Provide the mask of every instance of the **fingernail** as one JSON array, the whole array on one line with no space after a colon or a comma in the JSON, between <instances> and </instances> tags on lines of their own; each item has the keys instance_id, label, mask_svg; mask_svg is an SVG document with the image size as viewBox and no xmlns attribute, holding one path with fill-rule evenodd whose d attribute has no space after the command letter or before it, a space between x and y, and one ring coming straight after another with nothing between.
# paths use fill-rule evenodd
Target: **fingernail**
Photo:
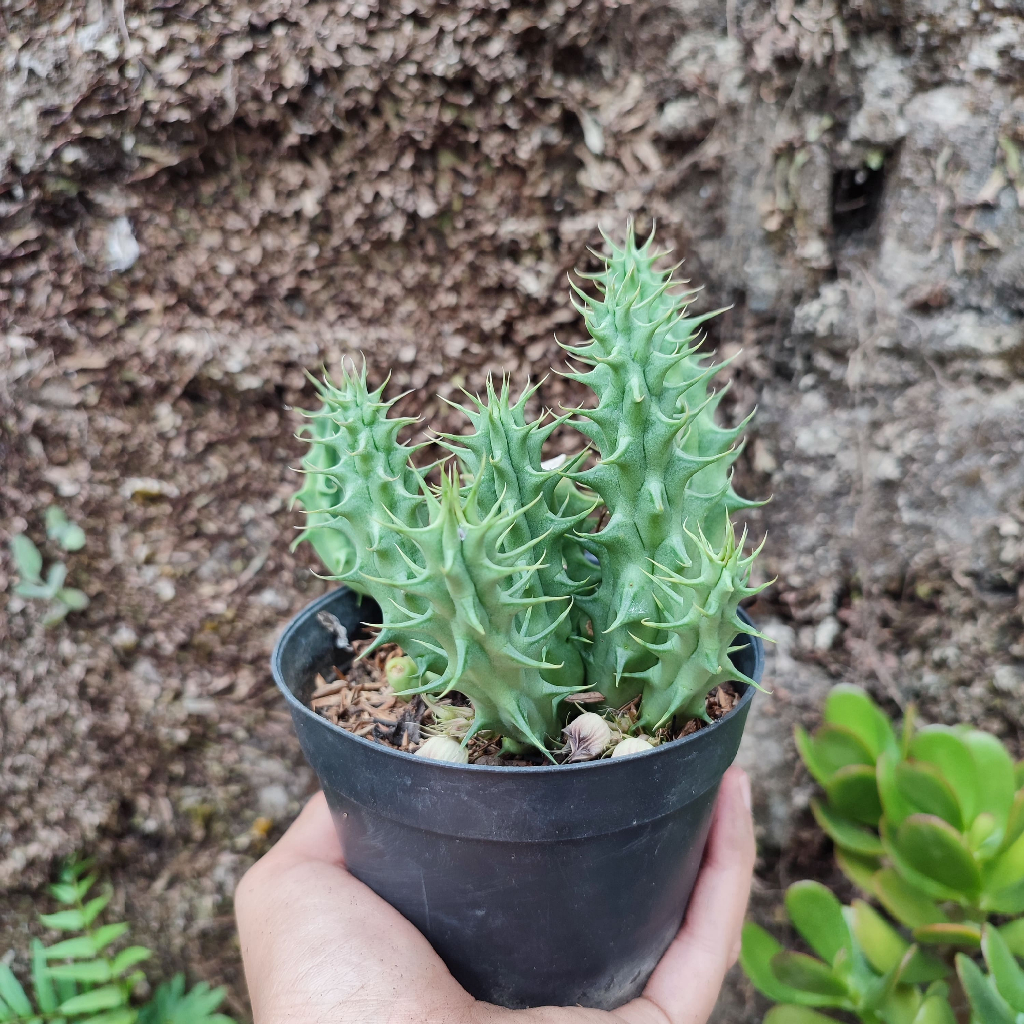
<instances>
[{"instance_id":1,"label":"fingernail","mask_svg":"<svg viewBox=\"0 0 1024 1024\"><path fill-rule=\"evenodd\" d=\"M738 938L732 949L730 959L730 964L733 965L738 961L742 948L742 940Z\"/></svg>"},{"instance_id":2,"label":"fingernail","mask_svg":"<svg viewBox=\"0 0 1024 1024\"><path fill-rule=\"evenodd\" d=\"M751 786L749 777L745 772L741 772L740 783L741 794L745 808L750 812L752 807L752 803Z\"/></svg>"}]
</instances>

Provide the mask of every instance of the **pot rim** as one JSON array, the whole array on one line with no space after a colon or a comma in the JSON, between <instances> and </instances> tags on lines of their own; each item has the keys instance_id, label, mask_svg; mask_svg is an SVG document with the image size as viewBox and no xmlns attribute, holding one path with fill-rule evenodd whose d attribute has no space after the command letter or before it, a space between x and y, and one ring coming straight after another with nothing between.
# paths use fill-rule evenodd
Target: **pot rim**
<instances>
[{"instance_id":1,"label":"pot rim","mask_svg":"<svg viewBox=\"0 0 1024 1024\"><path fill-rule=\"evenodd\" d=\"M298 698L286 683L281 665L284 648L293 634L324 606L336 599L341 591L353 591L343 584L306 605L290 619L274 646L271 656L271 664L274 681L290 706L293 715L297 711L338 736L384 754L422 766L426 763L431 766L453 772L494 773L504 775L513 772L517 776L588 771L636 763L637 759L654 757L667 751L679 752L687 745L694 742L709 742L712 733L749 705L756 691L754 686L737 681L744 689L739 701L724 716L690 734L638 753L615 759L603 757L596 760L571 764L552 764L533 766L462 764L419 758L415 753L403 751L356 735L319 715ZM749 642L755 653L755 668L750 677L760 681L764 664L763 650L751 638ZM738 613L748 624L754 625L741 608Z\"/></svg>"}]
</instances>

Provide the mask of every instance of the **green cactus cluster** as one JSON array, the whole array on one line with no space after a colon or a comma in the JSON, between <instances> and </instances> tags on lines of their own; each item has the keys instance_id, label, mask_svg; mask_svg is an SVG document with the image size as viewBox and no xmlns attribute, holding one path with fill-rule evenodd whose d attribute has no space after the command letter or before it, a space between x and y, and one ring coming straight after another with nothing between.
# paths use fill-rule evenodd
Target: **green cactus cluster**
<instances>
[{"instance_id":1,"label":"green cactus cluster","mask_svg":"<svg viewBox=\"0 0 1024 1024\"><path fill-rule=\"evenodd\" d=\"M368 386L365 369L317 382L322 407L307 414L305 480L296 497L307 517L304 532L334 579L373 599L382 611L374 647L395 642L416 666L402 673L403 695L462 693L476 712L464 741L482 730L503 737L507 749L553 748L569 715L566 699L579 691L599 691L612 709L640 698L638 726L650 733L685 719L706 717L705 696L722 681L745 680L728 658L736 635L756 632L738 617L740 602L760 591L749 583L753 559L733 530L731 514L753 505L734 492L730 478L743 426L727 429L715 417L723 392L710 389L720 367L699 352L702 324L713 314L686 316L693 292L679 294L669 270L660 270L652 238L639 244L630 229L623 247L610 244L601 274L585 275L595 295L573 285L591 341L564 347L575 364L566 375L591 390L597 401L569 412L531 419L526 410L536 386L514 398L506 380L460 407L469 423L465 434L437 437L448 456L439 463L416 466L418 448L400 444L399 433L413 421L389 414L395 400ZM560 427L580 433L579 452L562 461L548 457L547 442Z\"/></svg>"},{"instance_id":2,"label":"green cactus cluster","mask_svg":"<svg viewBox=\"0 0 1024 1024\"><path fill-rule=\"evenodd\" d=\"M1002 743L989 733L966 726L921 726L911 708L898 731L883 710L861 688L841 684L829 692L821 725L812 735L797 727L796 745L808 770L824 791L824 798L812 802L814 817L834 844L837 865L866 898L843 908L828 890L814 882L798 882L787 891L786 908L792 924L814 955L784 949L772 936L751 922L745 926L741 961L755 986L778 1004L765 1017L767 1024L822 1024L833 1019L818 1011L827 1007L852 1013L866 1024L952 1024L957 1018L950 1005L969 1004L972 1024L1024 1024L1024 974L1015 958L1024 956L1024 764L1015 763ZM961 992L948 988L956 977Z\"/></svg>"}]
</instances>

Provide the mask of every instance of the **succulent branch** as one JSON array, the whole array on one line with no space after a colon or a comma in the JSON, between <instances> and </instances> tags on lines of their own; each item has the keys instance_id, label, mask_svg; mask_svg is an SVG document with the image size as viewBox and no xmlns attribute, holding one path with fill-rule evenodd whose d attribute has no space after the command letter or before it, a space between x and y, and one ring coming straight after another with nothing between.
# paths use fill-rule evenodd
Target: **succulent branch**
<instances>
[{"instance_id":1,"label":"succulent branch","mask_svg":"<svg viewBox=\"0 0 1024 1024\"><path fill-rule=\"evenodd\" d=\"M760 592L764 586L748 586L751 565L761 548L743 558L743 538L737 541L731 522L727 522L726 535L721 549L717 552L702 534L691 536L699 551L700 575L682 575L686 566L675 572L660 565L649 576L659 617L642 623L646 628L656 630L661 640L653 642L637 638L637 642L657 659L647 670L629 674L643 683L640 725L652 732L661 728L679 713L688 718L709 720L705 708L705 695L718 684L736 679L758 687L757 682L737 671L728 658L733 640L740 634L761 635L738 617L739 602Z\"/></svg>"},{"instance_id":2,"label":"succulent branch","mask_svg":"<svg viewBox=\"0 0 1024 1024\"><path fill-rule=\"evenodd\" d=\"M595 297L574 286L591 340L582 346L562 346L585 370L566 374L595 392L597 408L578 410L577 428L593 443L599 457L595 465L572 476L599 494L609 513L603 530L580 539L601 560L602 580L595 594L582 602L594 625L594 643L590 658L597 674L613 681L616 700L625 701L639 693L641 673L655 664L656 654L649 645L658 641L659 609L647 574L652 564L687 568L701 559L699 535L715 546L723 545L730 512L753 504L737 497L731 486L729 469L739 454L737 439L745 424L728 431L714 421L721 395L708 395L708 384L723 364L707 366L699 351L699 327L715 313L686 317L693 292L673 294L671 272L655 268L662 254L652 251L653 236L638 247L631 228L621 249L610 242L603 272L588 276L598 293Z\"/></svg>"},{"instance_id":3,"label":"succulent branch","mask_svg":"<svg viewBox=\"0 0 1024 1024\"><path fill-rule=\"evenodd\" d=\"M416 449L398 443L399 432L414 420L389 415L395 402L367 385L365 369L318 384L322 404L301 432L312 446L304 462L305 483L296 496L308 519L299 540L310 540L331 574L381 606L380 630L371 648L395 642L410 659L397 674L403 695L462 693L475 710L461 740L483 731L504 736L507 746L529 745L550 752L570 715L564 698L587 689L602 694L612 710L642 695L639 726L652 732L683 719L705 717L704 698L720 682L742 678L728 660L734 638L751 631L738 617L739 602L759 592L749 584L752 560L734 534L730 514L753 504L737 496L730 482L744 424L727 430L715 421L721 394L708 389L720 367L700 355L700 326L713 314L686 316L693 293L675 294L671 272L657 269L651 238L639 247L630 228L623 249L610 244L604 272L590 276L596 297L574 286L592 341L566 350L585 369L567 374L595 392L596 406L530 420L526 410L538 387L530 386L513 400L507 380L461 406L471 430L438 438L458 466L446 465L437 487L412 463ZM583 435L575 457L545 458L545 444L563 426Z\"/></svg>"}]
</instances>

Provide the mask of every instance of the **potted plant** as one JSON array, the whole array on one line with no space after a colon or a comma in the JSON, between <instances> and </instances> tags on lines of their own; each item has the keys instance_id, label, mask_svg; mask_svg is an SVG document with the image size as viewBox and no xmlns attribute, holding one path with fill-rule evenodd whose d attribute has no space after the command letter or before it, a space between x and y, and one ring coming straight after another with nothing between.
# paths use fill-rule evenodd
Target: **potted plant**
<instances>
[{"instance_id":1,"label":"potted plant","mask_svg":"<svg viewBox=\"0 0 1024 1024\"><path fill-rule=\"evenodd\" d=\"M731 513L751 506L730 485L743 425L729 430L715 420L721 394L708 387L720 367L698 353L700 327L712 314L686 316L693 291L677 295L649 240L638 246L631 228L622 249L610 244L602 272L588 276L596 295L574 286L591 341L564 349L577 366L566 375L593 391L597 403L557 416L528 419L529 388L514 401L506 382L465 408L472 432L438 437L449 457L420 468L398 434L413 420L388 415L394 402L367 385L365 370L318 384L323 406L309 415L305 484L296 497L307 515L304 533L341 587L312 604L288 625L273 654L273 673L289 704L302 747L326 791L350 871L396 907L424 933L461 983L479 998L511 1007L553 1004L614 1008L638 993L679 927L697 872L720 779L735 755L764 660L759 635L739 607L762 588L749 584L753 559L733 530ZM310 708L310 694L343 690L345 679L314 691L317 677L352 659L350 638L372 630L360 658L397 645L385 668L392 701L416 708L417 745L394 731L359 737ZM549 458L544 446L558 428L579 432L580 451L566 458ZM736 706L713 722L707 696L731 682ZM492 754L467 764L483 742Z\"/></svg>"}]
</instances>

